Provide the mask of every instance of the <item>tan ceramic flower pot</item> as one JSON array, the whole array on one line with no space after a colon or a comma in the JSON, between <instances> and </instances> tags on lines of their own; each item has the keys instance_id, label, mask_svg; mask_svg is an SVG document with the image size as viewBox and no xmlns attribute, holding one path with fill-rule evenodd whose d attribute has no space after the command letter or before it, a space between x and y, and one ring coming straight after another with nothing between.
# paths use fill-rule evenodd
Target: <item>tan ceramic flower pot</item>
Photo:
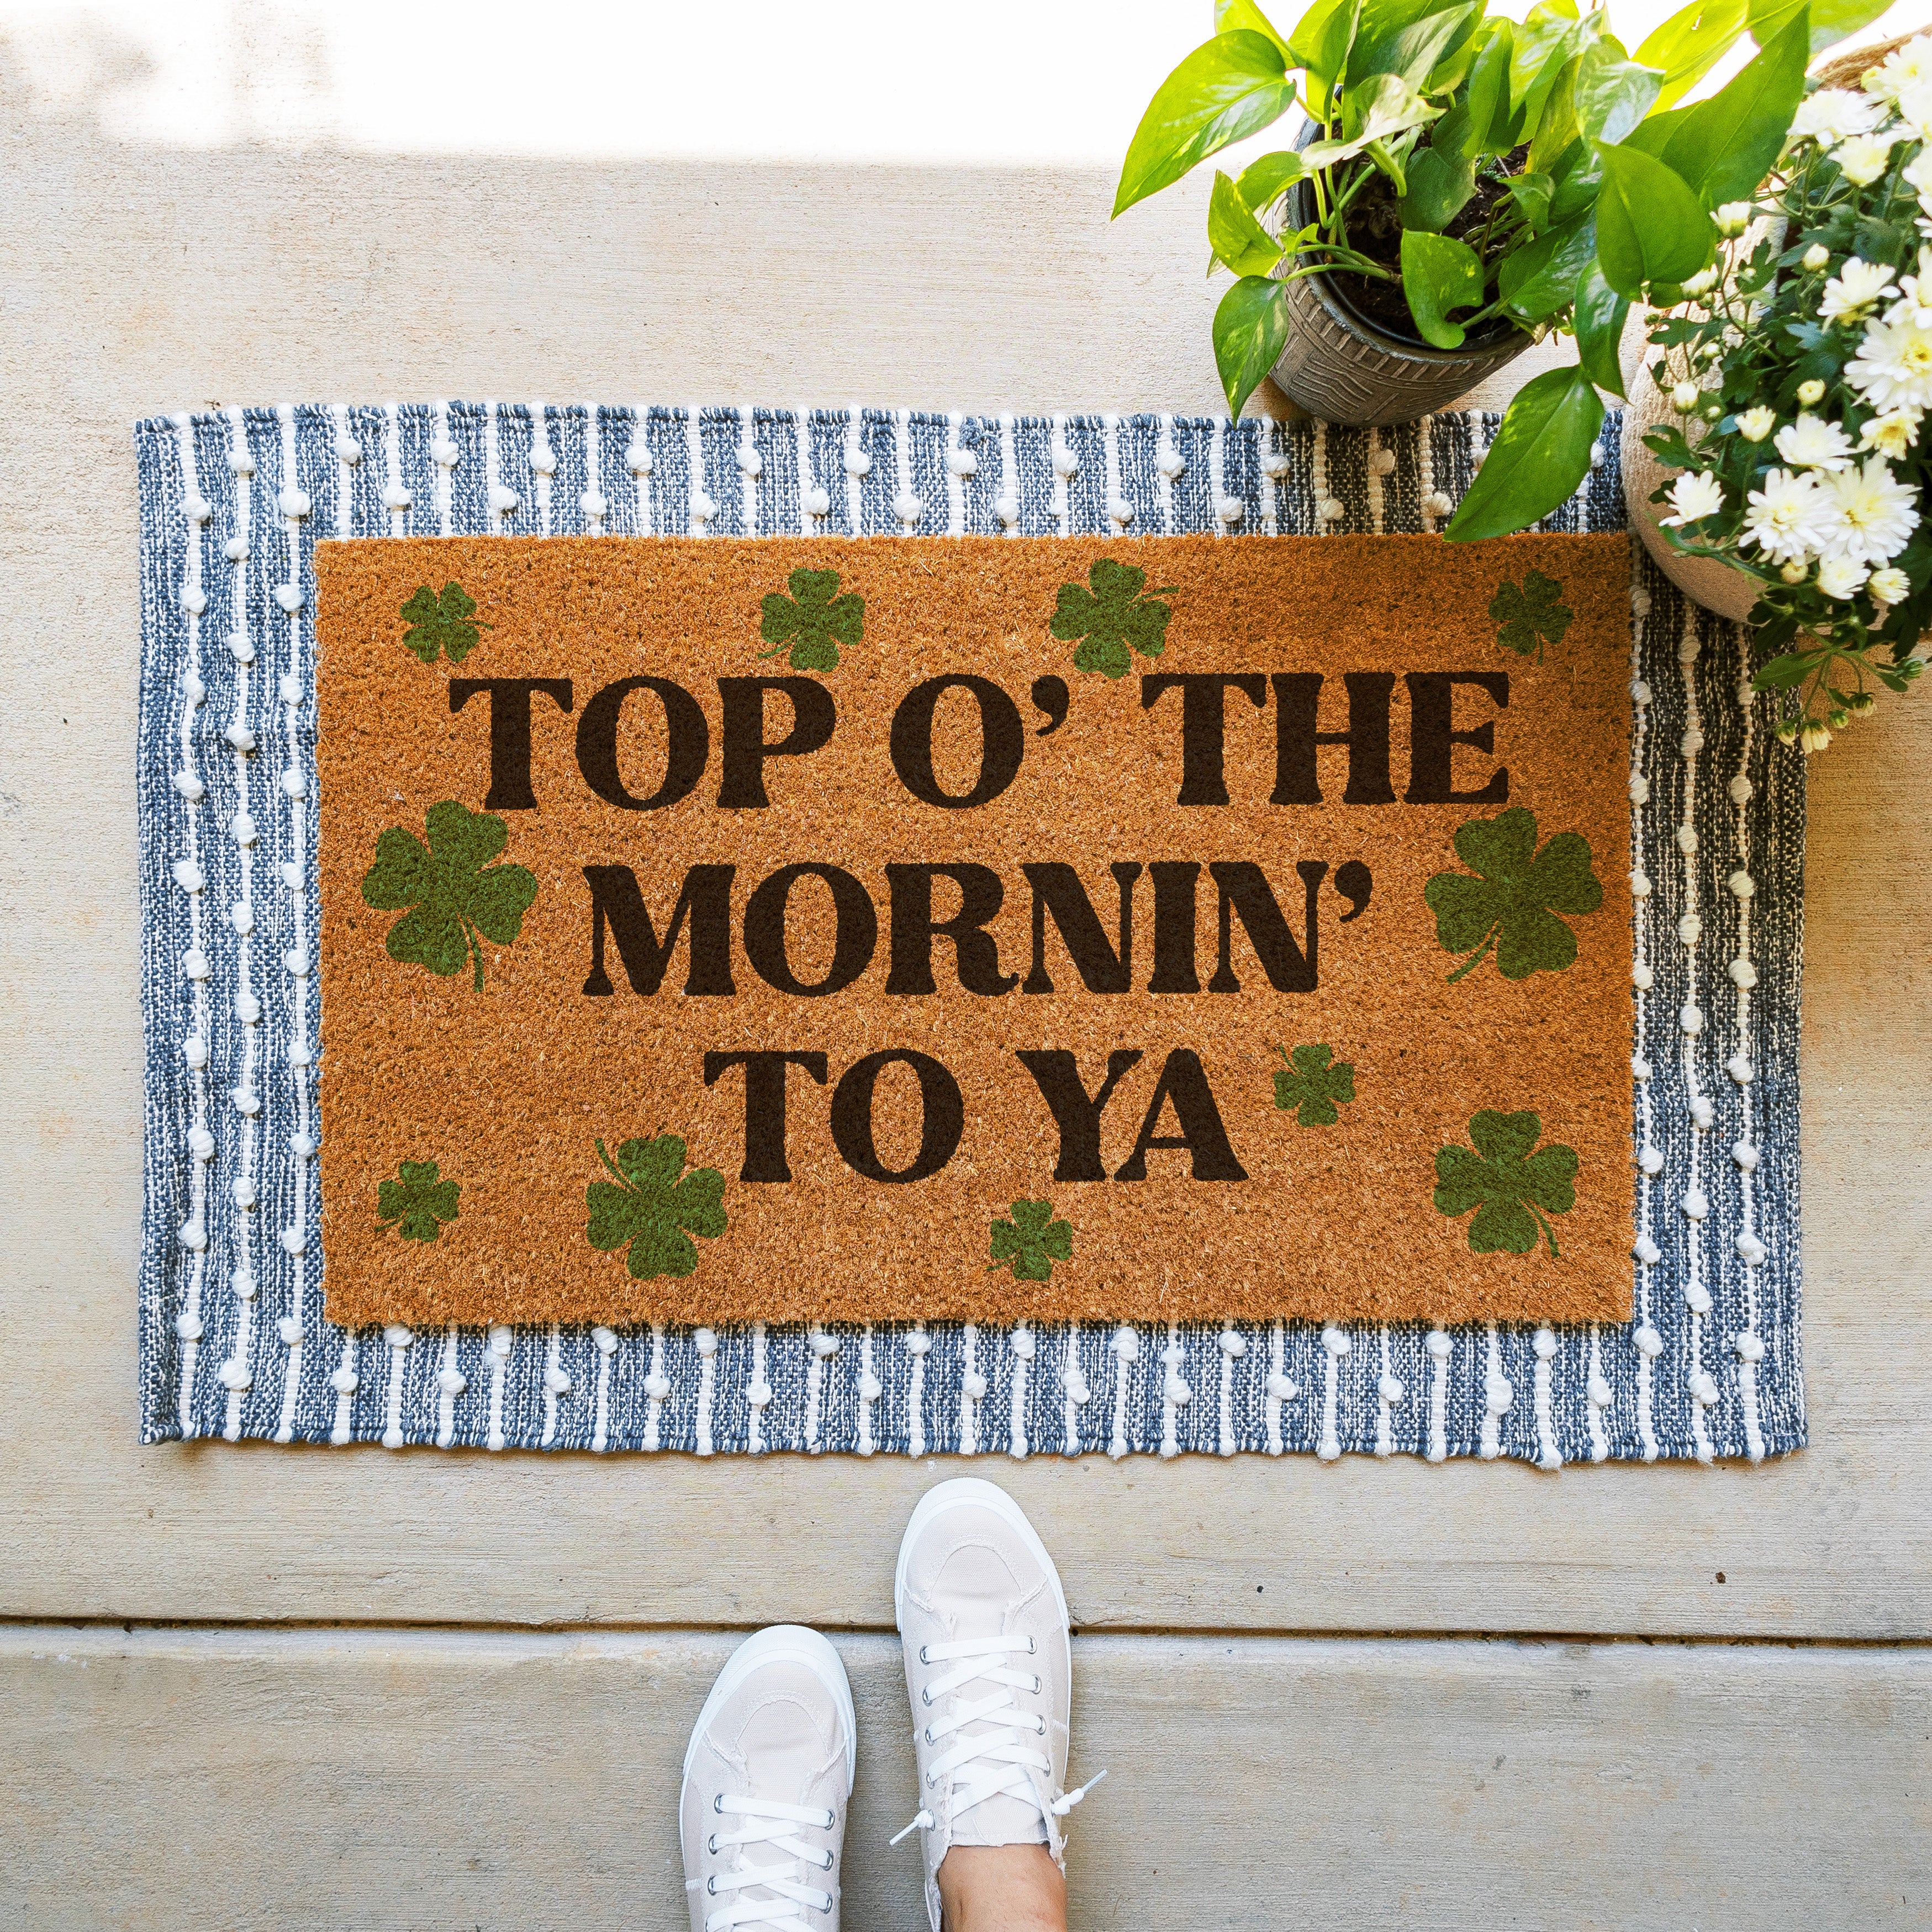
<instances>
[{"instance_id":1,"label":"tan ceramic flower pot","mask_svg":"<svg viewBox=\"0 0 1932 1932\"><path fill-rule=\"evenodd\" d=\"M1641 440L1646 432L1657 427L1682 424L1694 445L1695 426L1676 415L1652 378L1641 353L1644 346L1641 325L1633 329L1639 353L1625 376L1628 399L1623 416L1621 442L1622 470L1629 526L1640 538L1659 568L1688 597L1717 614L1734 622L1743 621L1758 598L1756 580L1716 560L1685 556L1672 548L1657 520L1664 507L1649 501L1654 492L1672 482L1680 472L1662 465Z\"/></svg>"}]
</instances>

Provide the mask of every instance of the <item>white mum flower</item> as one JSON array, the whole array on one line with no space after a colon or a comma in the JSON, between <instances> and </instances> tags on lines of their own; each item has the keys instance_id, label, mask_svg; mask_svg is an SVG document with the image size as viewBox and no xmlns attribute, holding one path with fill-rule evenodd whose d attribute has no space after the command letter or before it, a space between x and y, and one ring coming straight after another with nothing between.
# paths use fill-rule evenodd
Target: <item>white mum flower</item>
<instances>
[{"instance_id":1,"label":"white mum flower","mask_svg":"<svg viewBox=\"0 0 1932 1932\"><path fill-rule=\"evenodd\" d=\"M1766 476L1762 489L1748 493L1745 527L1739 542L1755 544L1769 562L1803 563L1825 548L1822 509L1816 480L1810 475L1796 475L1783 470L1773 470Z\"/></svg>"},{"instance_id":2,"label":"white mum flower","mask_svg":"<svg viewBox=\"0 0 1932 1932\"><path fill-rule=\"evenodd\" d=\"M1886 310L1887 319L1895 321L1908 316L1918 327L1932 326L1932 247L1920 247L1917 272L1902 277L1899 284L1899 300Z\"/></svg>"},{"instance_id":3,"label":"white mum flower","mask_svg":"<svg viewBox=\"0 0 1932 1932\"><path fill-rule=\"evenodd\" d=\"M1921 82L1932 79L1932 36L1921 35L1894 52L1880 65L1869 70L1862 76L1861 85L1865 92L1886 100L1894 100Z\"/></svg>"},{"instance_id":4,"label":"white mum flower","mask_svg":"<svg viewBox=\"0 0 1932 1932\"><path fill-rule=\"evenodd\" d=\"M1813 94L1800 104L1791 125L1790 136L1793 140L1809 137L1828 150L1838 140L1872 131L1886 117L1883 105L1860 92L1828 87Z\"/></svg>"},{"instance_id":5,"label":"white mum flower","mask_svg":"<svg viewBox=\"0 0 1932 1932\"><path fill-rule=\"evenodd\" d=\"M1902 602L1910 593L1910 581L1906 573L1895 566L1888 566L1873 572L1867 586L1874 599L1888 606Z\"/></svg>"},{"instance_id":6,"label":"white mum flower","mask_svg":"<svg viewBox=\"0 0 1932 1932\"><path fill-rule=\"evenodd\" d=\"M1701 398L1701 391L1696 382L1682 380L1673 386L1670 396L1671 406L1680 412L1688 412L1696 406Z\"/></svg>"},{"instance_id":7,"label":"white mum flower","mask_svg":"<svg viewBox=\"0 0 1932 1932\"><path fill-rule=\"evenodd\" d=\"M1671 486L1670 500L1674 514L1660 518L1662 525L1681 526L1720 512L1724 507L1723 488L1717 476L1708 472L1684 472Z\"/></svg>"},{"instance_id":8,"label":"white mum flower","mask_svg":"<svg viewBox=\"0 0 1932 1932\"><path fill-rule=\"evenodd\" d=\"M1874 449L1892 460L1900 460L1909 454L1916 440L1922 417L1920 410L1907 408L1868 419L1861 429L1861 448Z\"/></svg>"},{"instance_id":9,"label":"white mum flower","mask_svg":"<svg viewBox=\"0 0 1932 1932\"><path fill-rule=\"evenodd\" d=\"M1850 599L1866 581L1868 574L1865 566L1846 556L1829 556L1820 565L1816 580L1819 589L1825 596L1842 601Z\"/></svg>"},{"instance_id":10,"label":"white mum flower","mask_svg":"<svg viewBox=\"0 0 1932 1932\"><path fill-rule=\"evenodd\" d=\"M1932 329L1922 327L1908 314L1868 321L1858 353L1846 364L1845 374L1871 407L1884 413L1902 406L1922 410L1932 406Z\"/></svg>"},{"instance_id":11,"label":"white mum flower","mask_svg":"<svg viewBox=\"0 0 1932 1932\"><path fill-rule=\"evenodd\" d=\"M1773 444L1779 455L1792 467L1837 470L1851 466L1852 445L1841 427L1808 412L1801 413L1796 422L1779 430Z\"/></svg>"},{"instance_id":12,"label":"white mum flower","mask_svg":"<svg viewBox=\"0 0 1932 1932\"><path fill-rule=\"evenodd\" d=\"M1752 203L1748 200L1727 202L1720 206L1714 211L1714 218L1720 234L1730 238L1742 234L1749 224L1752 216Z\"/></svg>"},{"instance_id":13,"label":"white mum flower","mask_svg":"<svg viewBox=\"0 0 1932 1932\"><path fill-rule=\"evenodd\" d=\"M1807 723L1798 735L1798 741L1802 751L1808 755L1827 748L1832 741L1832 734L1823 724L1815 722Z\"/></svg>"},{"instance_id":14,"label":"white mum flower","mask_svg":"<svg viewBox=\"0 0 1932 1932\"><path fill-rule=\"evenodd\" d=\"M1923 80L1901 92L1895 104L1899 116L1910 131L1922 140L1932 135L1932 82Z\"/></svg>"},{"instance_id":15,"label":"white mum flower","mask_svg":"<svg viewBox=\"0 0 1932 1932\"><path fill-rule=\"evenodd\" d=\"M1915 490L1898 481L1881 457L1868 456L1862 468L1824 477L1820 484L1824 542L1820 546L1831 559L1843 558L1868 566L1884 563L1904 548L1920 521Z\"/></svg>"},{"instance_id":16,"label":"white mum flower","mask_svg":"<svg viewBox=\"0 0 1932 1932\"><path fill-rule=\"evenodd\" d=\"M1890 265L1868 262L1855 256L1847 258L1838 274L1827 280L1820 307L1820 318L1827 323L1856 319L1874 304L1894 280L1896 272Z\"/></svg>"},{"instance_id":17,"label":"white mum flower","mask_svg":"<svg viewBox=\"0 0 1932 1932\"><path fill-rule=\"evenodd\" d=\"M1775 411L1768 406L1759 405L1738 414L1735 419L1738 431L1752 443L1761 442L1771 431L1776 422Z\"/></svg>"},{"instance_id":18,"label":"white mum flower","mask_svg":"<svg viewBox=\"0 0 1932 1932\"><path fill-rule=\"evenodd\" d=\"M1887 134L1853 136L1839 143L1834 156L1844 176L1856 186L1867 186L1875 182L1888 166L1891 148L1904 135L1904 130L1896 129Z\"/></svg>"},{"instance_id":19,"label":"white mum flower","mask_svg":"<svg viewBox=\"0 0 1932 1932\"><path fill-rule=\"evenodd\" d=\"M1932 206L1932 148L1922 148L1921 151L1901 172L1901 178L1918 194L1922 206Z\"/></svg>"},{"instance_id":20,"label":"white mum flower","mask_svg":"<svg viewBox=\"0 0 1932 1932\"><path fill-rule=\"evenodd\" d=\"M1808 248L1802 259L1801 266L1808 272L1816 272L1824 268L1828 263L1830 257L1829 250L1822 243L1814 243Z\"/></svg>"}]
</instances>

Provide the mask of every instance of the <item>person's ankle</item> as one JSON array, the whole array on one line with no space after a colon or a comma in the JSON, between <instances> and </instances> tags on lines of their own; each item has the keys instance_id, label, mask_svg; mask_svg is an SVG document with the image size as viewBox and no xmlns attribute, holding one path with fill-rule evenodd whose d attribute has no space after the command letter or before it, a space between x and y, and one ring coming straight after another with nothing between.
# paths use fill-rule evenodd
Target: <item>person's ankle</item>
<instances>
[{"instance_id":1,"label":"person's ankle","mask_svg":"<svg viewBox=\"0 0 1932 1932\"><path fill-rule=\"evenodd\" d=\"M951 1846L936 1874L943 1909L943 1932L1066 1932L1066 1881L1063 1874L1044 1844L1016 1844L996 1846Z\"/></svg>"}]
</instances>

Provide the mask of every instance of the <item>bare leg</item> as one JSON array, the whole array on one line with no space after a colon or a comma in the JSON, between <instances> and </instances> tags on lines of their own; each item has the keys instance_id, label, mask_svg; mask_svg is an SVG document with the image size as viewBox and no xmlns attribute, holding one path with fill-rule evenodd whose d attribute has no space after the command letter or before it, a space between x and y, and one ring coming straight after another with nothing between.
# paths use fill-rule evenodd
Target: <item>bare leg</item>
<instances>
[{"instance_id":1,"label":"bare leg","mask_svg":"<svg viewBox=\"0 0 1932 1932\"><path fill-rule=\"evenodd\" d=\"M1015 1844L997 1846L952 1846L947 1852L936 1876L943 1906L944 1932L1066 1932L1066 1880L1043 1844Z\"/></svg>"}]
</instances>

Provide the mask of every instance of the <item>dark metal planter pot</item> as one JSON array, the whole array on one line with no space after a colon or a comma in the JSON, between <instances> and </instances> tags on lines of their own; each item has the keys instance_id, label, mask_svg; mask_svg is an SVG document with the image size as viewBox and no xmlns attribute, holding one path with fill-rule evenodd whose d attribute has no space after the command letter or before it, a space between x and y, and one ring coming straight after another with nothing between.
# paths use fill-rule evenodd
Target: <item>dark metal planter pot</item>
<instances>
[{"instance_id":1,"label":"dark metal planter pot","mask_svg":"<svg viewBox=\"0 0 1932 1932\"><path fill-rule=\"evenodd\" d=\"M1328 276L1312 274L1287 284L1291 331L1286 348L1271 373L1274 381L1291 400L1318 418L1340 424L1363 425L1406 422L1444 408L1511 361L1530 344L1530 336L1514 327L1493 345L1445 351L1394 338L1360 317L1329 289ZM1291 230L1312 219L1312 209L1303 207L1306 189L1292 190Z\"/></svg>"}]
</instances>

